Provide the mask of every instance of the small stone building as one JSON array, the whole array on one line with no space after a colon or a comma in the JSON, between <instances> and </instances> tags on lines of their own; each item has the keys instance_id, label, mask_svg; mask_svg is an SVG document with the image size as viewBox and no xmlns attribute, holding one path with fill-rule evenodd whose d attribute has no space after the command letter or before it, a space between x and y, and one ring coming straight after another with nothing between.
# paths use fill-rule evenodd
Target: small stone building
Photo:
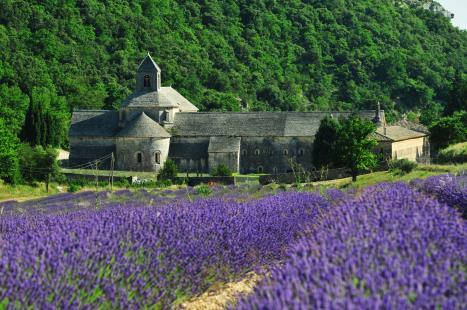
<instances>
[{"instance_id":1,"label":"small stone building","mask_svg":"<svg viewBox=\"0 0 467 310\"><path fill-rule=\"evenodd\" d=\"M161 70L149 54L140 64L136 73L136 91L124 101L119 111L88 110L74 110L70 130L70 165L75 166L85 164L113 153L116 160L116 168L120 170L137 171L158 171L168 158L174 160L181 171L207 173L221 164L226 164L233 172L248 173L283 173L291 170L291 159L309 170L313 169L312 156L314 137L323 118L328 115L336 118L349 117L350 112L201 112L195 106L173 88L161 86ZM391 158L407 158L411 160L419 160L429 155L429 147L426 133L400 126L386 126L384 114L379 108L375 111L359 111L360 116L374 121L378 126L376 137L380 143L376 151L384 152Z\"/></svg>"}]
</instances>

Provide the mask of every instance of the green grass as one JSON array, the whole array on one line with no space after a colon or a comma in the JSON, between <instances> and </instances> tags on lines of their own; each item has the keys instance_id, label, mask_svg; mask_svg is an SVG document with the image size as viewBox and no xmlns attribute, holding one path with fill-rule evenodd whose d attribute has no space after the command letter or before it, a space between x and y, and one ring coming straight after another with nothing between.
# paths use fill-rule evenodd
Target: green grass
<instances>
[{"instance_id":1,"label":"green grass","mask_svg":"<svg viewBox=\"0 0 467 310\"><path fill-rule=\"evenodd\" d=\"M352 183L351 178L319 182L315 184L327 187L348 188L361 188L369 185L373 185L378 183L385 182L409 181L413 179L423 179L431 176L450 173L455 174L467 170L467 162L466 164L454 165L419 165L410 173L403 175L392 173L388 171L380 172L376 172L359 176L356 182Z\"/></svg>"},{"instance_id":2,"label":"green grass","mask_svg":"<svg viewBox=\"0 0 467 310\"><path fill-rule=\"evenodd\" d=\"M55 183L49 184L49 193L46 192L45 185L44 183L37 183L37 186L25 185L18 185L14 186L7 184L0 180L0 201L10 200L14 200L23 201L31 199L39 198L59 193L59 185ZM64 185L61 190L67 190Z\"/></svg>"},{"instance_id":3,"label":"green grass","mask_svg":"<svg viewBox=\"0 0 467 310\"><path fill-rule=\"evenodd\" d=\"M155 178L156 174L153 172L146 172L126 171L114 171L114 176L117 177L127 177L136 176L140 178ZM69 173L87 175L95 175L97 171L90 169L72 169L62 168L61 171L63 173ZM100 176L110 176L111 171L107 170L98 170L97 173Z\"/></svg>"},{"instance_id":4,"label":"green grass","mask_svg":"<svg viewBox=\"0 0 467 310\"><path fill-rule=\"evenodd\" d=\"M458 165L420 165L411 172L405 175L401 175L389 172L376 172L364 175L360 175L355 183L352 183L350 178L318 182L301 185L304 190L316 190L316 187L331 188L331 187L340 188L360 188L382 182L410 181L417 178L421 179L436 175L451 173L455 174L463 171L467 171L467 163ZM45 190L45 185L39 182L37 186L23 185L11 186L0 181L0 201L11 200L16 200L21 201L43 197L56 194L60 192L58 186L63 191L67 191L67 186L51 183L49 189L49 194ZM285 189L292 187L294 185L289 185L271 184L263 187L263 190L255 191L262 194L266 191L274 191L281 186ZM237 175L238 177L250 179L254 181L258 179L259 175ZM99 190L110 189L107 182L99 182ZM80 191L87 190L95 190L95 186L91 183L81 188ZM164 189L177 189L183 187L182 185L173 185ZM125 187L120 187L115 184L113 190L123 189ZM87 173L87 170L82 170L83 173ZM108 171L102 171L102 173L108 173Z\"/></svg>"},{"instance_id":5,"label":"green grass","mask_svg":"<svg viewBox=\"0 0 467 310\"><path fill-rule=\"evenodd\" d=\"M452 145L440 151L438 157L438 162L443 163L462 163L467 162L467 142L462 142L464 143L460 143Z\"/></svg>"}]
</instances>

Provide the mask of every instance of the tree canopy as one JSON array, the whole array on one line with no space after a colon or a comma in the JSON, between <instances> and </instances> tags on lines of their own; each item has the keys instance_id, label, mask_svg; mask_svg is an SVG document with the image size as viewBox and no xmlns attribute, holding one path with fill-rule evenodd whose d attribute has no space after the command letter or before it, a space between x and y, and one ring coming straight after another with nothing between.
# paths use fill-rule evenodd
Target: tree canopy
<instances>
[{"instance_id":1,"label":"tree canopy","mask_svg":"<svg viewBox=\"0 0 467 310\"><path fill-rule=\"evenodd\" d=\"M314 166L319 169L323 167L331 167L336 160L336 155L335 151L336 145L339 135L340 130L340 126L339 122L334 119L330 117L326 117L320 122L320 126L316 134L315 139L313 146L312 158Z\"/></svg>"},{"instance_id":2,"label":"tree canopy","mask_svg":"<svg viewBox=\"0 0 467 310\"><path fill-rule=\"evenodd\" d=\"M353 181L356 181L359 172L363 170L371 170L377 165L377 156L374 152L374 148L377 144L377 141L373 138L371 138L371 134L375 132L376 128L374 124L369 120L353 115L346 119L340 120L340 128L337 140L335 144L335 166L349 168Z\"/></svg>"},{"instance_id":3,"label":"tree canopy","mask_svg":"<svg viewBox=\"0 0 467 310\"><path fill-rule=\"evenodd\" d=\"M6 0L0 2L0 85L0 100L15 100L25 95L30 98L28 119L34 116L36 103L53 106L63 100L68 113L73 108L115 108L133 89L135 68L149 50L163 70L163 83L174 87L203 110L331 110L348 110L374 107L379 100L390 118L407 109L422 110L435 103L445 105L457 72L466 73L467 33L452 26L449 19L429 11L400 4L404 1L354 0L291 0L286 2L266 0L210 0L204 1L182 0L126 0L122 1L72 0ZM47 108L43 106L44 119L63 120L63 111L56 115L47 115ZM35 141L39 138L28 134L22 138ZM65 140L66 134L61 133L60 140ZM34 126L30 119L27 126Z\"/></svg>"}]
</instances>

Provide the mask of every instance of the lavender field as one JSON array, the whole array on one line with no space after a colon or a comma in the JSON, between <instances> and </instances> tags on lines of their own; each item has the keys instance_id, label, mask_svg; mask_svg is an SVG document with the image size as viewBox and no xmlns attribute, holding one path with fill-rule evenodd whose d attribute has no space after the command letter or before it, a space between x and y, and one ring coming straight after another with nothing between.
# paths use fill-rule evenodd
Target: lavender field
<instances>
[{"instance_id":1,"label":"lavender field","mask_svg":"<svg viewBox=\"0 0 467 310\"><path fill-rule=\"evenodd\" d=\"M11 201L0 204L0 309L42 308L91 309L139 308L146 307L160 309L177 307L188 298L200 294L217 281L232 281L252 271L263 275L263 279L251 294L242 297L230 308L249 309L424 308L465 309L467 305L467 237L466 232L467 176L440 176L406 183L384 183L358 191L345 192L335 189L317 192L273 191L258 187L211 187L208 192L195 188L159 191L131 191L67 194L21 203Z\"/></svg>"}]
</instances>

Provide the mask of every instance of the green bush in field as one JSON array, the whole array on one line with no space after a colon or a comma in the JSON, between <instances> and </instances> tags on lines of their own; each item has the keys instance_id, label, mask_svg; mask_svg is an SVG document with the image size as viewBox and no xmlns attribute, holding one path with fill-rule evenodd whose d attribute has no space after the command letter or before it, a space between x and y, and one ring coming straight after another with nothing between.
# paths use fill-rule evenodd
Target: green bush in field
<instances>
[{"instance_id":1,"label":"green bush in field","mask_svg":"<svg viewBox=\"0 0 467 310\"><path fill-rule=\"evenodd\" d=\"M70 183L68 188L68 192L74 193L75 192L79 191L81 188L82 187L78 184L74 183Z\"/></svg>"},{"instance_id":2,"label":"green bush in field","mask_svg":"<svg viewBox=\"0 0 467 310\"><path fill-rule=\"evenodd\" d=\"M222 176L227 177L232 176L232 172L226 165L222 164L221 164L216 167L216 168L211 171L211 175L214 176Z\"/></svg>"},{"instance_id":3,"label":"green bush in field","mask_svg":"<svg viewBox=\"0 0 467 310\"><path fill-rule=\"evenodd\" d=\"M410 161L406 159L402 159L400 160L393 160L389 162L389 171L393 173L402 175L410 173L414 169L417 167L417 163L415 162Z\"/></svg>"},{"instance_id":4,"label":"green bush in field","mask_svg":"<svg viewBox=\"0 0 467 310\"><path fill-rule=\"evenodd\" d=\"M176 179L178 172L178 168L174 161L167 159L163 167L159 172L159 174L158 176L160 180L169 180L173 181Z\"/></svg>"},{"instance_id":5,"label":"green bush in field","mask_svg":"<svg viewBox=\"0 0 467 310\"><path fill-rule=\"evenodd\" d=\"M211 188L208 185L204 184L200 184L200 185L196 187L196 192L199 196L204 197L208 197L212 192Z\"/></svg>"},{"instance_id":6,"label":"green bush in field","mask_svg":"<svg viewBox=\"0 0 467 310\"><path fill-rule=\"evenodd\" d=\"M448 147L440 151L438 155L437 162L440 163L444 164L455 163L463 163L467 162L467 142L462 142L464 143L455 144Z\"/></svg>"}]
</instances>

